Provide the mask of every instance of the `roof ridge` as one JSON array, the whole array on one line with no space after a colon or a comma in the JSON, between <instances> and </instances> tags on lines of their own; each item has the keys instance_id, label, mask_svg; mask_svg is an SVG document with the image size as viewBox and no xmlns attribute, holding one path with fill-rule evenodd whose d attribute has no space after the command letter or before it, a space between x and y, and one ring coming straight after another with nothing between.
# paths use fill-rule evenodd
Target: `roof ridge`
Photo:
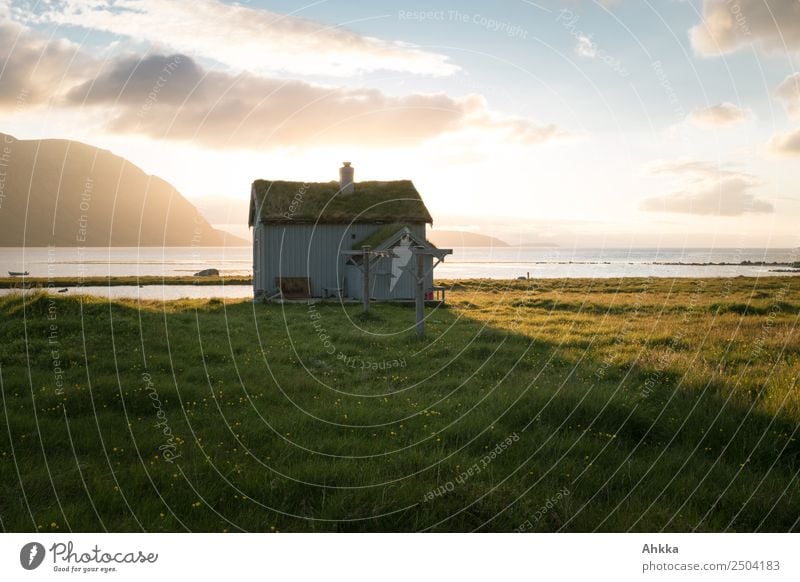
<instances>
[{"instance_id":1,"label":"roof ridge","mask_svg":"<svg viewBox=\"0 0 800 582\"><path fill-rule=\"evenodd\" d=\"M354 193L341 193L338 181L320 182L307 182L257 179L253 182L251 190L250 221L251 227L258 220L263 223L393 223L397 222L416 223L432 223L432 219L419 193L411 180L371 181L356 182Z\"/></svg>"}]
</instances>

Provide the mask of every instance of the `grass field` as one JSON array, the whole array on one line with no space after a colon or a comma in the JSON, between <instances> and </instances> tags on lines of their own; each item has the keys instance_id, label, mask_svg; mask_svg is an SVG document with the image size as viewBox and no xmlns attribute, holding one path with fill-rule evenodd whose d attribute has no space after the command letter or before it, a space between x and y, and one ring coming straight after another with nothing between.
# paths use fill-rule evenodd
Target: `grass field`
<instances>
[{"instance_id":1,"label":"grass field","mask_svg":"<svg viewBox=\"0 0 800 582\"><path fill-rule=\"evenodd\" d=\"M258 304L215 300L142 303L39 295L0 296L0 374L3 410L0 423L0 517L4 531L659 531L787 531L800 529L800 396L797 389L800 370L800 277L690 280L651 279L447 282L449 307L427 310L427 339L418 341L413 332L414 308L378 303L364 319L358 305Z\"/></svg>"}]
</instances>

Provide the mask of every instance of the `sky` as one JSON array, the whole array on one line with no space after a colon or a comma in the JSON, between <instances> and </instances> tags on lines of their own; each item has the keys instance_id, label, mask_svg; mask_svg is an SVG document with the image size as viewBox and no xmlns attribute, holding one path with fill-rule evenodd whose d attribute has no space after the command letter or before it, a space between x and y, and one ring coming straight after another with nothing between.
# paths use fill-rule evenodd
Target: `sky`
<instances>
[{"instance_id":1,"label":"sky","mask_svg":"<svg viewBox=\"0 0 800 582\"><path fill-rule=\"evenodd\" d=\"M235 3L218 0L0 0L0 131L22 139L66 137L108 149L172 183L215 223L242 234L251 182L256 178L319 181L336 180L342 160L353 161L357 180L412 179L433 215L435 228L467 230L493 235L513 244L631 247L800 247L800 2L796 0L573 0L302 2L257 0Z\"/></svg>"}]
</instances>

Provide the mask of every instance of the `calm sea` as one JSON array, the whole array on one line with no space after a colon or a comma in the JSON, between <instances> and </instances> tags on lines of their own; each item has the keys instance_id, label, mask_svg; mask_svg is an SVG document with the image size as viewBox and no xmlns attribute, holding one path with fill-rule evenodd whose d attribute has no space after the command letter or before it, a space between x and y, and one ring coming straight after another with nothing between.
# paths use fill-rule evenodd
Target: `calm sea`
<instances>
[{"instance_id":1,"label":"calm sea","mask_svg":"<svg viewBox=\"0 0 800 582\"><path fill-rule=\"evenodd\" d=\"M778 272L784 267L740 264L746 262L800 262L800 249L660 248L571 248L473 247L456 249L436 271L436 278L512 278L530 276L534 278L588 278L659 277L676 278L787 275L800 275L796 273ZM0 248L0 276L9 271L27 271L34 277L85 276L161 276L190 275L205 268L216 268L224 275L250 275L252 271L252 252L250 247L179 247L51 248L30 247L26 248ZM250 286L171 286L95 288L83 287L80 291L115 297L135 297L164 299L211 296L248 297L252 292Z\"/></svg>"}]
</instances>

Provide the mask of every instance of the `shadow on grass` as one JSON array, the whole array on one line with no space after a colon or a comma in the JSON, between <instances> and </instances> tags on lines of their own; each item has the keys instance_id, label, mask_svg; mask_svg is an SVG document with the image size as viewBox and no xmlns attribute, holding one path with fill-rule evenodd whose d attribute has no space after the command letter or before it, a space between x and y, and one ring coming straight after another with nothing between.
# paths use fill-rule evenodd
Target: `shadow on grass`
<instances>
[{"instance_id":1,"label":"shadow on grass","mask_svg":"<svg viewBox=\"0 0 800 582\"><path fill-rule=\"evenodd\" d=\"M530 531L690 531L787 531L799 527L797 417L767 413L758 406L769 396L766 389L733 376L686 382L686 370L644 365L634 357L609 363L591 348L566 351L559 336L526 335L488 324L463 308L427 310L427 339L420 345L413 333L413 310L388 304L375 305L364 319L359 306L319 305L312 320L307 307L211 301L151 302L141 311L136 303L43 296L1 298L0 340L8 347L0 357L4 407L9 430L0 433L0 514L8 531L95 531L105 527L118 531L219 531L223 529L303 531L513 531L530 522ZM672 350L665 341L650 348ZM584 313L577 302L569 313Z\"/></svg>"}]
</instances>

